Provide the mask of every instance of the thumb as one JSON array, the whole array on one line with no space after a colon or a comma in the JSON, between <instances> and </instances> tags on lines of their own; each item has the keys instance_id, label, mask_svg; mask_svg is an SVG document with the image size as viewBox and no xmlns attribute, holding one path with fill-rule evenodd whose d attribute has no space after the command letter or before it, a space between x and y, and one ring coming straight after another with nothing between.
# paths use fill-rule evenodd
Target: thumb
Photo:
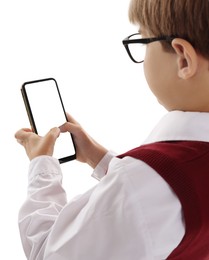
<instances>
[{"instance_id":1,"label":"thumb","mask_svg":"<svg viewBox=\"0 0 209 260\"><path fill-rule=\"evenodd\" d=\"M57 127L52 128L48 133L47 133L45 137L48 141L48 142L52 142L54 143L59 136L60 134L60 129Z\"/></svg>"},{"instance_id":2,"label":"thumb","mask_svg":"<svg viewBox=\"0 0 209 260\"><path fill-rule=\"evenodd\" d=\"M55 127L53 128L48 132L57 139L58 138L60 134L60 130L59 127Z\"/></svg>"},{"instance_id":3,"label":"thumb","mask_svg":"<svg viewBox=\"0 0 209 260\"><path fill-rule=\"evenodd\" d=\"M76 132L76 131L78 127L78 126L72 123L68 122L66 122L66 123L60 126L59 128L62 134L63 133L68 132L72 133Z\"/></svg>"},{"instance_id":4,"label":"thumb","mask_svg":"<svg viewBox=\"0 0 209 260\"><path fill-rule=\"evenodd\" d=\"M59 136L60 135L60 131L59 128L55 127L56 128L52 128L43 138L41 143L41 147L39 152L40 154L51 155L49 156L53 155L54 147L56 140Z\"/></svg>"}]
</instances>

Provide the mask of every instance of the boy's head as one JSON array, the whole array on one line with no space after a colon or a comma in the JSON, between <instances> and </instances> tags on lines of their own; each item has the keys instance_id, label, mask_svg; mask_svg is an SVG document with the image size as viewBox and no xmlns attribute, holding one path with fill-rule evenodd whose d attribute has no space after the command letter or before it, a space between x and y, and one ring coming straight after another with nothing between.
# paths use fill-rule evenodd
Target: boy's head
<instances>
[{"instance_id":1,"label":"boy's head","mask_svg":"<svg viewBox=\"0 0 209 260\"><path fill-rule=\"evenodd\" d=\"M129 12L130 21L140 26L141 33L143 38L151 37L174 36L174 38L171 42L163 41L159 41L147 44L146 55L144 61L144 69L146 78L150 88L157 98L160 103L168 110L201 111L209 111L209 19L209 0L131 0Z\"/></svg>"},{"instance_id":2,"label":"boy's head","mask_svg":"<svg viewBox=\"0 0 209 260\"><path fill-rule=\"evenodd\" d=\"M132 23L138 24L145 27L152 35L157 36L176 36L184 39L190 42L196 50L204 56L204 57L209 58L209 0L141 0L132 0L130 5L129 14L130 19ZM169 44L165 42L161 42L167 50L172 50Z\"/></svg>"}]
</instances>

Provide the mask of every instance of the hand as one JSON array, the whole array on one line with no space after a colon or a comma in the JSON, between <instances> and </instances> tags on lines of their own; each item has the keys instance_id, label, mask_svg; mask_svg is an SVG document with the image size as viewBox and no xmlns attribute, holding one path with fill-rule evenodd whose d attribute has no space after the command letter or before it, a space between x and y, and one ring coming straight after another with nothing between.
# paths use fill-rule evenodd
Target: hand
<instances>
[{"instance_id":1,"label":"hand","mask_svg":"<svg viewBox=\"0 0 209 260\"><path fill-rule=\"evenodd\" d=\"M61 126L60 127L61 132L68 132L72 133L74 140L76 148L76 157L78 161L82 162L87 163L93 168L97 167L96 166L102 158L106 153L108 151L104 147L99 144L94 140L84 131L80 125L73 117L68 114L67 113L68 121L70 121Z\"/></svg>"},{"instance_id":2,"label":"hand","mask_svg":"<svg viewBox=\"0 0 209 260\"><path fill-rule=\"evenodd\" d=\"M31 161L33 159L36 157L41 155L45 155L52 156L53 154L54 147L56 140L59 136L60 132L60 128L54 128L49 131L44 137L38 136L37 134L33 133L31 129L25 128L24 128L15 133L15 137L20 144L25 148L26 153Z\"/></svg>"}]
</instances>

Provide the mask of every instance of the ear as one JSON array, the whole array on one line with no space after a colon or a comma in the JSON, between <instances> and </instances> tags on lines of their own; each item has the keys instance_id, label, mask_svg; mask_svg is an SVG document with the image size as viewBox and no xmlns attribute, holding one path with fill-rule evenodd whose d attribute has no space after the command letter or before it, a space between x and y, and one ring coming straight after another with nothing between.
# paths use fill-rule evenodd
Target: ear
<instances>
[{"instance_id":1,"label":"ear","mask_svg":"<svg viewBox=\"0 0 209 260\"><path fill-rule=\"evenodd\" d=\"M196 74L198 66L198 56L193 46L187 41L179 38L175 38L172 42L172 46L175 51L177 55L177 62L178 72L178 76L183 79L188 79L192 77Z\"/></svg>"}]
</instances>

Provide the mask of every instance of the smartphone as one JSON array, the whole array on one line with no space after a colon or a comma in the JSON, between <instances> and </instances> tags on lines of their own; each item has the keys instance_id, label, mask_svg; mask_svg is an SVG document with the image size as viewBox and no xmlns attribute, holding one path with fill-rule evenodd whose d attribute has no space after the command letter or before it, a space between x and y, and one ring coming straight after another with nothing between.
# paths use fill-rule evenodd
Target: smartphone
<instances>
[{"instance_id":1,"label":"smartphone","mask_svg":"<svg viewBox=\"0 0 209 260\"><path fill-rule=\"evenodd\" d=\"M53 78L44 79L27 82L24 83L21 88L21 91L27 112L31 126L34 132L40 136L44 136L50 129L54 127L58 127L68 121L59 89L56 80ZM61 133L57 140L55 144L53 156L58 159L60 163L70 161L76 158L76 154L75 147L72 135L68 132L66 133Z\"/></svg>"}]
</instances>

